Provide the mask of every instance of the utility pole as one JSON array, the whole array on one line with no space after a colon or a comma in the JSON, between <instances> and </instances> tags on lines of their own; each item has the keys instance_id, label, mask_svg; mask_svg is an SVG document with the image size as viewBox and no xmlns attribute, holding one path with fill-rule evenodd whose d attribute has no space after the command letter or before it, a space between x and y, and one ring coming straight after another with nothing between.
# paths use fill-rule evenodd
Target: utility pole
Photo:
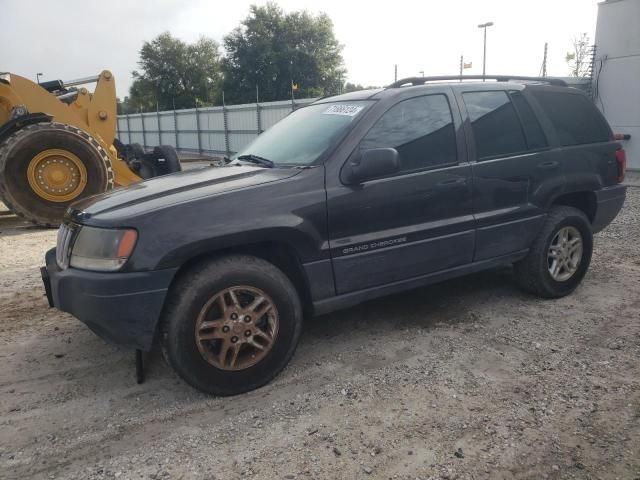
<instances>
[{"instance_id":1,"label":"utility pole","mask_svg":"<svg viewBox=\"0 0 640 480\"><path fill-rule=\"evenodd\" d=\"M461 78L462 77L463 75L463 70L464 64L463 55L461 55L460 58L459 72ZM462 81L462 78L461 79L460 77L460 81Z\"/></svg>"},{"instance_id":2,"label":"utility pole","mask_svg":"<svg viewBox=\"0 0 640 480\"><path fill-rule=\"evenodd\" d=\"M395 64L394 71L394 82L397 81L397 64Z\"/></svg>"},{"instance_id":3,"label":"utility pole","mask_svg":"<svg viewBox=\"0 0 640 480\"><path fill-rule=\"evenodd\" d=\"M543 78L547 76L547 60L548 44L549 43L545 42L544 49L543 61L542 66L542 76Z\"/></svg>"},{"instance_id":4,"label":"utility pole","mask_svg":"<svg viewBox=\"0 0 640 480\"><path fill-rule=\"evenodd\" d=\"M493 26L495 24L492 22L486 22L486 23L478 25L478 28L480 28L484 29L483 55L483 77L487 74L486 73L486 56L487 34L487 27ZM483 78L483 82L485 79Z\"/></svg>"}]
</instances>

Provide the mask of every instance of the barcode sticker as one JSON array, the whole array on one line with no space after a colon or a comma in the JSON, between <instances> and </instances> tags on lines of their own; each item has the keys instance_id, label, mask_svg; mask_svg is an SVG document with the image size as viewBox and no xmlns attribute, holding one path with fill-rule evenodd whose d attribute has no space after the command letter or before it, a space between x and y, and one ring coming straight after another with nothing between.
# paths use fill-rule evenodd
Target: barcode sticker
<instances>
[{"instance_id":1,"label":"barcode sticker","mask_svg":"<svg viewBox=\"0 0 640 480\"><path fill-rule=\"evenodd\" d=\"M337 104L331 106L324 111L323 114L332 115L356 116L364 107L363 106L342 104Z\"/></svg>"}]
</instances>

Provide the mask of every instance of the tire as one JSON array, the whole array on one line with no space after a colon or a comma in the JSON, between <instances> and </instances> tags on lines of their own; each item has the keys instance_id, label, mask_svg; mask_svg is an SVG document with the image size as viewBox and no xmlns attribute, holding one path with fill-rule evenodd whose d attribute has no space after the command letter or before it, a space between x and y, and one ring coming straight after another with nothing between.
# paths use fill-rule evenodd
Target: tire
<instances>
[{"instance_id":1,"label":"tire","mask_svg":"<svg viewBox=\"0 0 640 480\"><path fill-rule=\"evenodd\" d=\"M156 147L155 147L153 151L157 165L158 165L157 170L161 176L162 175L178 172L182 170L178 155L174 148L169 145L161 145Z\"/></svg>"},{"instance_id":2,"label":"tire","mask_svg":"<svg viewBox=\"0 0 640 480\"><path fill-rule=\"evenodd\" d=\"M593 236L590 222L584 213L576 208L565 206L556 206L551 208L543 226L525 258L514 265L514 276L521 289L544 298L557 298L565 296L574 291L583 279L588 269L592 255L593 243ZM553 259L549 259L551 244L561 237L562 233L568 231L572 235L569 243L575 242L575 238L581 237L582 252L575 252L575 258L579 259L572 274L569 269L560 272L569 277L564 280L559 272L555 279L549 269L553 266Z\"/></svg>"},{"instance_id":3,"label":"tire","mask_svg":"<svg viewBox=\"0 0 640 480\"><path fill-rule=\"evenodd\" d=\"M65 211L70 204L88 196L104 192L114 187L114 176L111 160L108 154L98 141L86 132L70 125L58 123L39 123L26 126L13 134L0 144L0 195L10 210L35 224L47 227L55 227L60 224ZM62 175L63 183L59 185L48 183L39 183L42 176L39 167L48 168L49 158L53 162L60 162L60 170L54 175ZM64 162L72 167L62 166ZM61 190L56 190L55 186L60 186Z\"/></svg>"},{"instance_id":4,"label":"tire","mask_svg":"<svg viewBox=\"0 0 640 480\"><path fill-rule=\"evenodd\" d=\"M131 144L126 144L125 149L126 155L128 160L136 159L140 160L145 156L145 152L142 146L138 143L133 143Z\"/></svg>"},{"instance_id":5,"label":"tire","mask_svg":"<svg viewBox=\"0 0 640 480\"><path fill-rule=\"evenodd\" d=\"M161 321L161 343L164 356L173 369L188 383L201 391L220 396L235 395L255 389L269 382L286 366L293 355L299 339L302 327L302 308L296 290L286 275L273 265L259 258L241 255L230 255L194 267L180 276L170 290ZM275 317L277 326L270 330L271 347L264 353L247 344L239 347L245 326L241 321L247 319L242 312L238 320L233 321L233 299L227 294L221 295L228 309L226 315L221 314L220 293L232 289L241 305L244 287L253 289L270 300L273 307L261 316L258 312L255 317L264 324L272 325ZM237 332L236 347L241 350L234 365L234 351L223 359L227 368L220 366L220 355L224 342L234 341L231 336L223 340L217 338ZM204 331L207 336L210 331L215 339L197 341L195 336ZM207 322L219 325L211 330L199 328ZM220 317L226 318L224 326L212 321ZM227 334L222 333L225 327L229 330L228 325L233 329ZM265 307L264 303L256 306L256 311ZM251 341L258 341L258 336L251 336ZM208 307L210 316L204 321ZM258 360L249 354L253 350ZM249 297L244 306L251 301Z\"/></svg>"},{"instance_id":6,"label":"tire","mask_svg":"<svg viewBox=\"0 0 640 480\"><path fill-rule=\"evenodd\" d=\"M173 146L163 145L155 147L153 151L148 153L142 153L142 156L136 157L137 167L134 171L144 179L148 179L180 171L182 170L178 156ZM136 148L141 148L139 144L133 144L129 147ZM136 150L138 155L140 154L140 151Z\"/></svg>"}]
</instances>

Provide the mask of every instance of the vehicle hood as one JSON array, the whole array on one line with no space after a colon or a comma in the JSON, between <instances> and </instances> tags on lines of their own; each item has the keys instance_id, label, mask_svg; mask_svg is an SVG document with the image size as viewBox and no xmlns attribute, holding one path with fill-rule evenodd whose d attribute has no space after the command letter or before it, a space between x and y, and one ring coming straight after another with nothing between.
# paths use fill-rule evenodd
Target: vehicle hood
<instances>
[{"instance_id":1,"label":"vehicle hood","mask_svg":"<svg viewBox=\"0 0 640 480\"><path fill-rule=\"evenodd\" d=\"M285 179L297 175L301 170L292 168L282 169L278 168L270 169L260 167L231 165L222 167L206 167L180 172L143 181L102 194L86 198L71 205L67 212L67 218L80 223L98 215L114 213L126 210L139 212L156 210L165 206L186 202L200 198L214 196L227 192Z\"/></svg>"}]
</instances>

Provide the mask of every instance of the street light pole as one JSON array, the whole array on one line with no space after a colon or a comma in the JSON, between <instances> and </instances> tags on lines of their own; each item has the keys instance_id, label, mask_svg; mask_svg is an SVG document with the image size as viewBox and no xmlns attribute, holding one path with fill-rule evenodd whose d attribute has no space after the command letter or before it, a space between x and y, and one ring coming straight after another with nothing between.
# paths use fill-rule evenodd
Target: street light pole
<instances>
[{"instance_id":1,"label":"street light pole","mask_svg":"<svg viewBox=\"0 0 640 480\"><path fill-rule=\"evenodd\" d=\"M40 76L44 75L42 74L44 73L37 73L36 75L37 83L40 84L40 79L39 81Z\"/></svg>"},{"instance_id":2,"label":"street light pole","mask_svg":"<svg viewBox=\"0 0 640 480\"><path fill-rule=\"evenodd\" d=\"M484 33L483 54L483 77L487 74L486 73L486 47L487 31L487 27L493 26L495 24L492 22L486 22L486 23L478 25L478 28L480 28L484 29ZM485 80L484 77L483 82Z\"/></svg>"}]
</instances>

